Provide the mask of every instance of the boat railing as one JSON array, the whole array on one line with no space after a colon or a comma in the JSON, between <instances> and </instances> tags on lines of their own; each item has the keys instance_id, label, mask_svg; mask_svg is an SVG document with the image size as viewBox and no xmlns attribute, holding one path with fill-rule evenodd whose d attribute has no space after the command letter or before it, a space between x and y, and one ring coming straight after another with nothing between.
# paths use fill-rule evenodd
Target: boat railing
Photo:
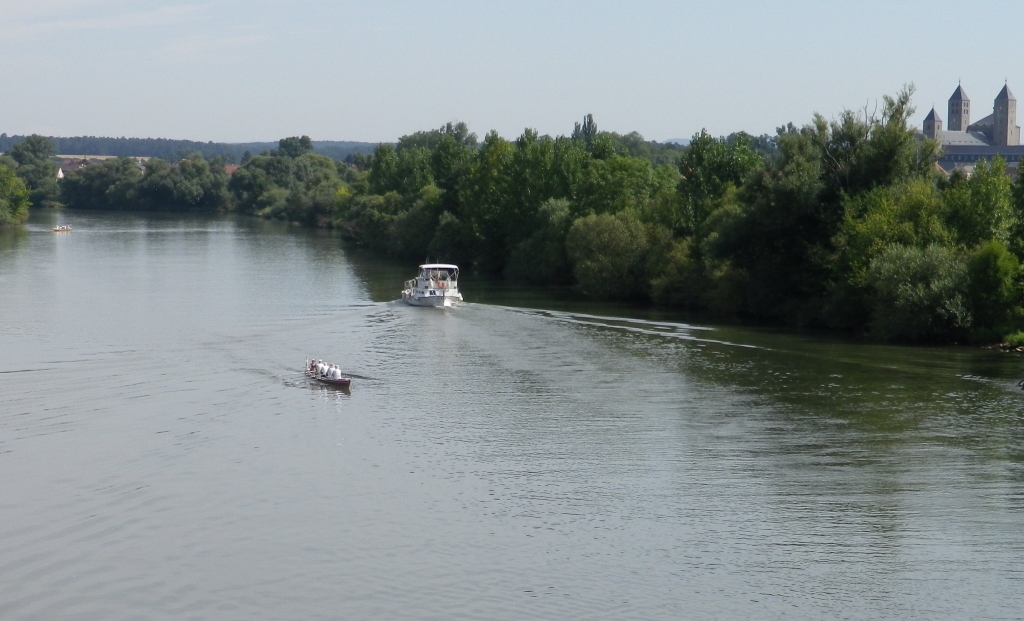
<instances>
[{"instance_id":1,"label":"boat railing","mask_svg":"<svg viewBox=\"0 0 1024 621\"><path fill-rule=\"evenodd\" d=\"M426 278L418 277L405 282L404 288L409 290L416 289L434 289L450 291L457 290L458 286L457 280L450 278Z\"/></svg>"}]
</instances>

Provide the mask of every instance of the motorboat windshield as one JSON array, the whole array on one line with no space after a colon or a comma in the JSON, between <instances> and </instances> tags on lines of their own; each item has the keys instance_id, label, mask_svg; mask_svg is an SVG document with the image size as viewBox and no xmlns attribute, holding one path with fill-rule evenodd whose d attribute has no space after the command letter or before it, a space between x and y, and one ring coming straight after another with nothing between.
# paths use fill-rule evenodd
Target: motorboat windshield
<instances>
[{"instance_id":1,"label":"motorboat windshield","mask_svg":"<svg viewBox=\"0 0 1024 621\"><path fill-rule=\"evenodd\" d=\"M438 282L442 281L451 282L457 281L458 277L458 267L450 264L426 264L420 266L420 278L424 280L432 280Z\"/></svg>"}]
</instances>

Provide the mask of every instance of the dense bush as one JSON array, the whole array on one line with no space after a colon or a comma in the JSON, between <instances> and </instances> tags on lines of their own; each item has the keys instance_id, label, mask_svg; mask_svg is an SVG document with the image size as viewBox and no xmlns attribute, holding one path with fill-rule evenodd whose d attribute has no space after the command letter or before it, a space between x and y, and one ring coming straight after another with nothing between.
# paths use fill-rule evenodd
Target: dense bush
<instances>
[{"instance_id":1,"label":"dense bush","mask_svg":"<svg viewBox=\"0 0 1024 621\"><path fill-rule=\"evenodd\" d=\"M69 207L85 209L101 209L126 210L140 207L136 202L139 184L143 177L143 171L136 161L126 158L119 158L87 166L79 169L66 176L61 184L61 200Z\"/></svg>"},{"instance_id":2,"label":"dense bush","mask_svg":"<svg viewBox=\"0 0 1024 621\"><path fill-rule=\"evenodd\" d=\"M949 249L936 245L918 248L893 245L886 248L870 265L868 281L873 290L872 332L880 338L913 342L949 340L964 336L972 322L968 297L969 276L967 265Z\"/></svg>"},{"instance_id":3,"label":"dense bush","mask_svg":"<svg viewBox=\"0 0 1024 621\"><path fill-rule=\"evenodd\" d=\"M279 149L250 158L232 175L227 186L231 196L231 207L241 213L317 226L331 226L342 203L352 194L344 177L349 171L345 165L312 152L311 141L305 136L300 138L287 138L280 141Z\"/></svg>"},{"instance_id":4,"label":"dense bush","mask_svg":"<svg viewBox=\"0 0 1024 621\"><path fill-rule=\"evenodd\" d=\"M196 152L174 165L159 159L152 159L146 162L144 173L135 192L136 198L145 208L154 209L176 208L210 210L220 210L228 207L229 197L227 190L228 179L223 159L215 158L209 162Z\"/></svg>"},{"instance_id":5,"label":"dense bush","mask_svg":"<svg viewBox=\"0 0 1024 621\"><path fill-rule=\"evenodd\" d=\"M576 220L571 226L566 241L568 255L576 282L580 290L588 295L609 299L621 298L628 299L646 292L644 261L648 248L647 233L643 224L628 211L613 215L608 214L592 215Z\"/></svg>"},{"instance_id":6,"label":"dense bush","mask_svg":"<svg viewBox=\"0 0 1024 621\"><path fill-rule=\"evenodd\" d=\"M708 295L712 287L712 280L706 273L704 264L692 238L684 238L673 243L660 272L652 281L652 298L656 301L696 310L708 306Z\"/></svg>"},{"instance_id":7,"label":"dense bush","mask_svg":"<svg viewBox=\"0 0 1024 621\"><path fill-rule=\"evenodd\" d=\"M1021 304L1020 277L1020 264L1017 258L1010 253L1002 242L992 239L979 247L969 258L968 264L969 284L968 292L976 328L1004 332L1008 330L1015 311Z\"/></svg>"}]
</instances>

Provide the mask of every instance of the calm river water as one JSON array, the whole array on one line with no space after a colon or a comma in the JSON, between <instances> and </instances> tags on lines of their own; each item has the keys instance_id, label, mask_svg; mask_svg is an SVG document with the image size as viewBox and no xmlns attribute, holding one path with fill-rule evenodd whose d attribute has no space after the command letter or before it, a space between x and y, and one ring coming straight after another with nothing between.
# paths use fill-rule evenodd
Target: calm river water
<instances>
[{"instance_id":1,"label":"calm river water","mask_svg":"<svg viewBox=\"0 0 1024 621\"><path fill-rule=\"evenodd\" d=\"M705 327L612 306L588 306L463 276L464 306L449 311L408 307L394 300L415 269L343 244L332 234L232 218L38 212L24 230L0 232L0 619L227 619L1020 619L1024 612L1024 395L1014 384L1024 373L1022 357L986 351L889 347L761 330ZM349 394L307 383L298 370L314 354L356 376ZM70 235L49 232L57 222L74 225Z\"/></svg>"}]
</instances>

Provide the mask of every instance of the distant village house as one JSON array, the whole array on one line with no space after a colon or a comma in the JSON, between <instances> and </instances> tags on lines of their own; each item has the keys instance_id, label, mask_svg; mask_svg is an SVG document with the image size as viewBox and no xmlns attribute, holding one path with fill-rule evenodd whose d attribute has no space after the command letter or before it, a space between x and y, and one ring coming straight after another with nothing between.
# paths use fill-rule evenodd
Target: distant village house
<instances>
[{"instance_id":1,"label":"distant village house","mask_svg":"<svg viewBox=\"0 0 1024 621\"><path fill-rule=\"evenodd\" d=\"M101 163L106 160L113 159L117 159L117 156L91 156L69 155L57 155L54 159L58 161L57 179L62 179L68 174L89 165ZM145 162L152 158L146 157L137 157L132 158L140 169L145 169ZM241 167L238 165L229 164L224 166L226 174L231 175Z\"/></svg>"}]
</instances>

